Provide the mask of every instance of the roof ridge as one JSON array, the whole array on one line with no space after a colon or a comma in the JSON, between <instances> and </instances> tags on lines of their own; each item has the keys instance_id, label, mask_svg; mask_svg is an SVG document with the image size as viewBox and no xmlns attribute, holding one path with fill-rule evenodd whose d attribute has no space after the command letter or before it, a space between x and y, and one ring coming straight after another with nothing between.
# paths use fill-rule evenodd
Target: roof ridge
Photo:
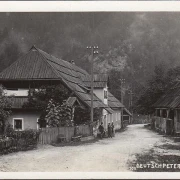
<instances>
[{"instance_id":1,"label":"roof ridge","mask_svg":"<svg viewBox=\"0 0 180 180\"><path fill-rule=\"evenodd\" d=\"M44 53L48 54L48 55L53 57L59 60L64 61L65 64L67 64L67 63L71 65L72 67L75 66L79 68L80 69L79 67L70 63L69 62L62 59L60 59L50 54L49 54L42 50L35 47L30 48L32 49L35 48L41 55L42 56L46 59L48 60L46 62L52 67L56 74L56 75L58 78L61 78L61 80L68 81L67 79L61 76L62 77L59 77L59 75L57 71L49 62L50 61L58 65L60 64L58 64L54 61L50 59L49 59L44 55L42 54ZM82 83L82 84L78 83L77 83L80 87L84 89L88 90L90 89L86 88L85 83L83 87L83 82L78 76L74 76L72 77L79 78ZM82 73L81 72L71 68L67 68L66 66L60 65L61 66L62 66L70 70L71 71L75 71L76 73L78 72ZM43 53L40 52L42 51ZM63 73L65 72L60 72ZM72 83L74 83L73 81Z\"/></svg>"},{"instance_id":2,"label":"roof ridge","mask_svg":"<svg viewBox=\"0 0 180 180\"><path fill-rule=\"evenodd\" d=\"M39 51L41 49L39 49L35 47L35 48L43 58L44 63L45 62L50 66L57 77L58 78L59 78L58 74L54 67L48 62L46 57ZM31 51L33 47L34 48L33 46L31 49ZM45 58L46 60L47 61L44 60ZM43 50L43 52L44 52L44 51ZM62 79L62 78L61 77L61 79Z\"/></svg>"},{"instance_id":3,"label":"roof ridge","mask_svg":"<svg viewBox=\"0 0 180 180\"><path fill-rule=\"evenodd\" d=\"M40 54L42 57L46 59L46 61L45 61L53 70L57 77L63 81L68 87L69 88L72 90L72 88L70 88L70 87L66 81L69 81L64 78L65 77L60 76L60 78L57 71L48 61L50 60L46 58L48 57L46 57L39 51L43 51L45 54L46 52L37 48L36 49ZM81 88L86 88L84 87L83 87L79 84L78 84ZM58 57L57 59L59 59Z\"/></svg>"},{"instance_id":4,"label":"roof ridge","mask_svg":"<svg viewBox=\"0 0 180 180\"><path fill-rule=\"evenodd\" d=\"M11 68L14 64L18 64L16 63L18 62L25 56L29 53L31 52L29 50L27 53L22 55L21 57L17 58L17 60L16 60L11 64L5 68L5 69L0 72L0 79L1 77L1 76L5 71L6 73L7 69Z\"/></svg>"},{"instance_id":5,"label":"roof ridge","mask_svg":"<svg viewBox=\"0 0 180 180\"><path fill-rule=\"evenodd\" d=\"M83 72L76 70L79 69L86 72L87 73L86 71L75 65L70 63L70 62L64 60L59 58L44 51L35 47L34 47L43 57L49 61L53 62L54 63L63 67L71 71L75 71L76 73L80 73L84 75L87 75L84 73L81 73ZM62 64L59 64L54 61L50 59L49 59L42 54L41 51L46 54L61 61L67 65L67 64L72 66L72 68L68 68L68 67ZM72 76L78 78L80 77L78 76ZM50 67L51 66L54 68L51 64ZM73 68L74 65L75 68ZM57 73L56 69L55 70ZM48 63L50 64L49 62Z\"/></svg>"},{"instance_id":6,"label":"roof ridge","mask_svg":"<svg viewBox=\"0 0 180 180\"><path fill-rule=\"evenodd\" d=\"M42 51L44 53L48 54L48 55L53 57L64 62L64 63L68 63L69 64L73 67L74 65L74 67L83 71L87 73L88 75L88 72L74 64L71 63L67 61L57 57L44 51L41 49L37 48L34 46L30 49L34 49L33 48L37 50L37 51ZM61 65L62 66L68 69L72 70L72 68L67 68L67 66ZM77 69L73 69L74 71L79 72L82 74L85 74L81 72L76 70ZM43 54L41 52L39 53ZM52 61L51 59L50 61Z\"/></svg>"}]
</instances>

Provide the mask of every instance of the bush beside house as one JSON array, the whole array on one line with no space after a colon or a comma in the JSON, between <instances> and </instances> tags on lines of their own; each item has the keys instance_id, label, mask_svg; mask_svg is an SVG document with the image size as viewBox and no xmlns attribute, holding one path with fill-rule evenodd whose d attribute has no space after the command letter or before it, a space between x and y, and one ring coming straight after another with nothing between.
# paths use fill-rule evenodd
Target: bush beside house
<instances>
[{"instance_id":1,"label":"bush beside house","mask_svg":"<svg viewBox=\"0 0 180 180\"><path fill-rule=\"evenodd\" d=\"M39 134L39 132L35 130L27 129L29 130L19 131L15 131L9 126L8 125L7 132L7 136L0 139L0 154L7 154L12 152L23 151L29 150L33 149L37 147L37 142Z\"/></svg>"}]
</instances>

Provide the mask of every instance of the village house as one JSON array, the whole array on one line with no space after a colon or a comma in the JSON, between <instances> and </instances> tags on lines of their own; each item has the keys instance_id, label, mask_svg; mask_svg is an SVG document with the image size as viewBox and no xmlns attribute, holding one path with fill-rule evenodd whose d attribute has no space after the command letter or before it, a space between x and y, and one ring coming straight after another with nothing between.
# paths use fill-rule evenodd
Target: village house
<instances>
[{"instance_id":1,"label":"village house","mask_svg":"<svg viewBox=\"0 0 180 180\"><path fill-rule=\"evenodd\" d=\"M152 125L158 130L166 134L176 134L180 133L180 82L176 82L173 87L169 89L153 106L155 109L155 113L153 118L152 119Z\"/></svg>"},{"instance_id":2,"label":"village house","mask_svg":"<svg viewBox=\"0 0 180 180\"><path fill-rule=\"evenodd\" d=\"M55 85L62 84L74 94L67 99L67 104L74 105L72 104L76 103L89 109L91 105L90 86L90 75L84 70L80 68L73 63L68 62L57 58L33 46L30 50L2 72L0 74L0 83L5 87L5 91L7 96L13 96L12 113L8 120L14 129L20 130L31 129L36 129L43 128L47 124L39 123L39 119L41 112L34 108L23 108L24 103L28 102L28 93L30 89L35 89L40 87L43 85ZM121 112L124 107L108 90L108 77L106 76L94 75L94 88L93 107L101 110L102 114L100 121L104 122L105 127L106 129L109 122L114 122L116 130L121 128Z\"/></svg>"},{"instance_id":3,"label":"village house","mask_svg":"<svg viewBox=\"0 0 180 180\"><path fill-rule=\"evenodd\" d=\"M108 123L112 123L113 122L115 129L116 130L120 129L122 125L121 122L122 124L121 118L122 120L122 109L123 111L123 119L126 120L130 121L130 118L132 115L125 107L121 102L110 93L109 88L110 84L108 75L106 74L95 74L94 77L94 81L93 85L94 89L94 93L102 102L110 107L113 111L113 113L107 113L109 112L105 109L103 109L102 116L102 121L105 127L107 127ZM90 79L86 78L87 79L83 79L84 84L85 82L86 87L88 87L90 88L91 83Z\"/></svg>"}]
</instances>

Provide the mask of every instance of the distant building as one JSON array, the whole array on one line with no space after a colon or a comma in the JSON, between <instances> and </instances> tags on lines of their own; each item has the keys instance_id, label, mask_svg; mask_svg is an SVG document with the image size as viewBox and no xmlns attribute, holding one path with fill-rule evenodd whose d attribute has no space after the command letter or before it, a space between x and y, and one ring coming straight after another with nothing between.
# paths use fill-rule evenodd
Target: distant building
<instances>
[{"instance_id":1,"label":"distant building","mask_svg":"<svg viewBox=\"0 0 180 180\"><path fill-rule=\"evenodd\" d=\"M29 128L34 129L38 129L46 126L46 123L38 123L41 112L35 108L31 108L27 109L23 108L23 104L28 101L28 93L30 88L35 89L44 85L55 85L62 84L72 92L73 92L73 96L69 98L67 103L72 104L76 102L82 106L90 108L91 104L90 87L90 75L84 70L74 64L57 58L33 46L30 51L21 57L11 65L2 72L0 74L0 83L5 87L7 96L11 96L14 95L12 107L12 113L8 121L12 124L14 129L21 130L27 129ZM107 128L108 122L114 122L116 130L121 128L121 113L123 105L108 91L108 77L105 75L94 75L94 88L93 107L102 110L102 118L99 120L104 122L105 128Z\"/></svg>"},{"instance_id":2,"label":"distant building","mask_svg":"<svg viewBox=\"0 0 180 180\"><path fill-rule=\"evenodd\" d=\"M175 134L180 133L180 82L176 82L169 90L152 106L155 108L155 112L153 120L153 125L157 130L161 131L166 134Z\"/></svg>"}]
</instances>

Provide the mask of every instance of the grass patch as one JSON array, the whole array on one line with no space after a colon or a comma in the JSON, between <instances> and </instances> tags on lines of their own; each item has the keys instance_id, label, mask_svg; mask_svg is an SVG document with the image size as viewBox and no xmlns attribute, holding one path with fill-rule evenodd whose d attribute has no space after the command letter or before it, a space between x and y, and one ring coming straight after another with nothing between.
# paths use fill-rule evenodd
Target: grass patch
<instances>
[{"instance_id":1,"label":"grass patch","mask_svg":"<svg viewBox=\"0 0 180 180\"><path fill-rule=\"evenodd\" d=\"M171 150L169 149L174 150L180 150L180 146L178 145L169 144L165 144L158 147L162 149L166 149Z\"/></svg>"},{"instance_id":2,"label":"grass patch","mask_svg":"<svg viewBox=\"0 0 180 180\"><path fill-rule=\"evenodd\" d=\"M172 155L164 155L156 154L154 150L155 149L151 149L147 152L142 154L135 154L136 160L132 161L133 162L128 162L128 167L129 165L130 170L137 172L180 172L180 156ZM169 148L170 146L164 146L165 148ZM172 148L176 148L173 146L170 147Z\"/></svg>"}]
</instances>

